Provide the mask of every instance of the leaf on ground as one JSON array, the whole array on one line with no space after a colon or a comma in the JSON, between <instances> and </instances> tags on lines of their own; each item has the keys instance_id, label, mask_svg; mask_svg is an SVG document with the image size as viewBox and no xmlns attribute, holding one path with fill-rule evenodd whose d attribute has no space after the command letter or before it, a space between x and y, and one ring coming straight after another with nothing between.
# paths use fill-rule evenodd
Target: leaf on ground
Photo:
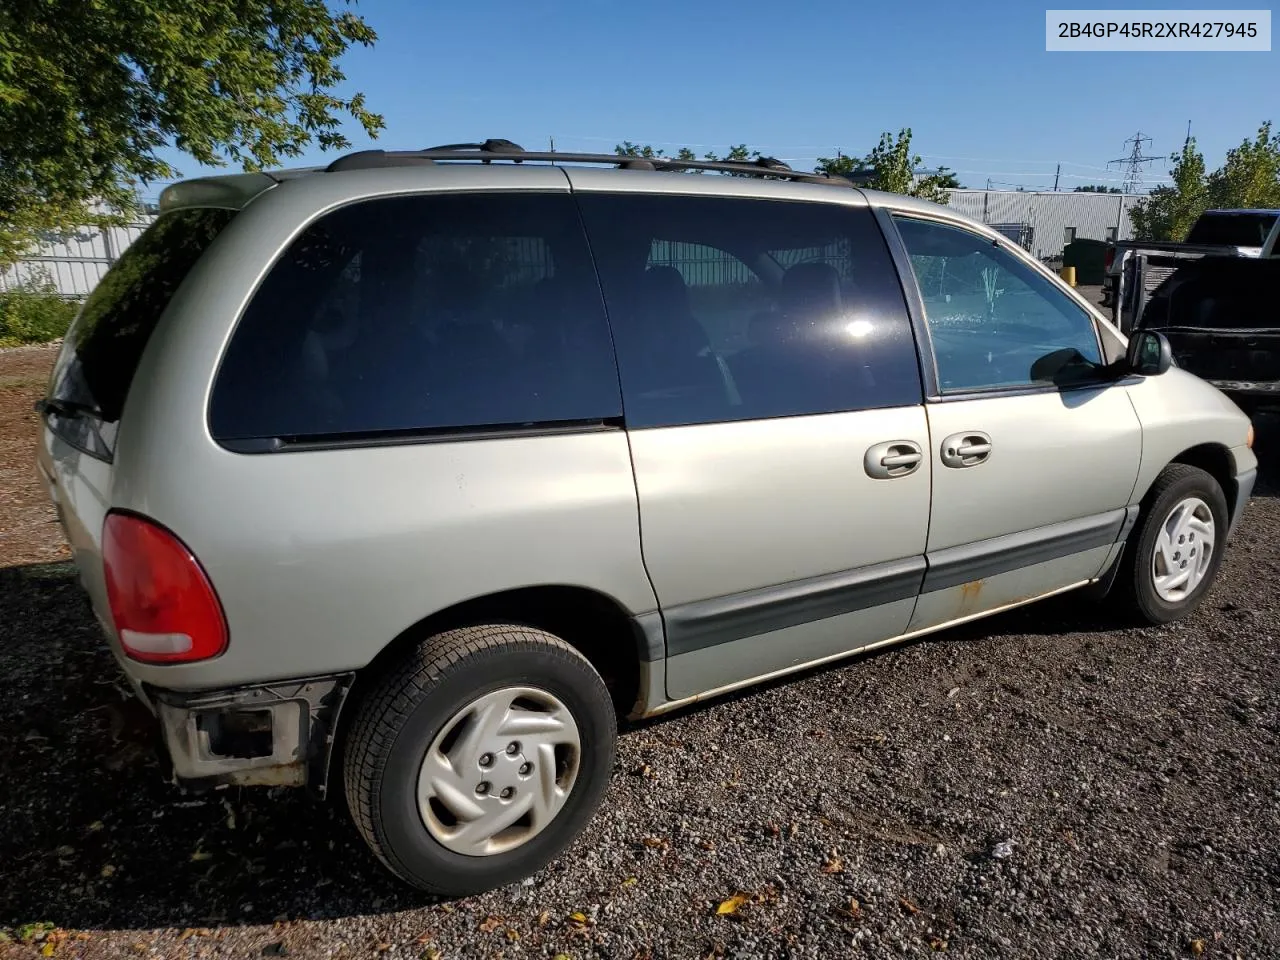
<instances>
[{"instance_id":1,"label":"leaf on ground","mask_svg":"<svg viewBox=\"0 0 1280 960\"><path fill-rule=\"evenodd\" d=\"M716 909L716 915L732 915L737 914L740 908L750 900L749 895L740 893L732 896L721 902Z\"/></svg>"},{"instance_id":2,"label":"leaf on ground","mask_svg":"<svg viewBox=\"0 0 1280 960\"><path fill-rule=\"evenodd\" d=\"M826 860L821 869L824 874L838 874L844 872L844 864L841 858L837 856L832 856Z\"/></svg>"},{"instance_id":3,"label":"leaf on ground","mask_svg":"<svg viewBox=\"0 0 1280 960\"><path fill-rule=\"evenodd\" d=\"M913 903L909 899L900 896L898 899L899 904L904 911L909 914L914 915L920 913L920 908Z\"/></svg>"},{"instance_id":4,"label":"leaf on ground","mask_svg":"<svg viewBox=\"0 0 1280 960\"><path fill-rule=\"evenodd\" d=\"M15 931L18 939L23 942L29 943L42 940L56 928L52 922L35 922L19 925Z\"/></svg>"},{"instance_id":5,"label":"leaf on ground","mask_svg":"<svg viewBox=\"0 0 1280 960\"><path fill-rule=\"evenodd\" d=\"M840 916L851 919L861 919L861 904L857 899L851 897L847 904L837 907L836 912Z\"/></svg>"},{"instance_id":6,"label":"leaf on ground","mask_svg":"<svg viewBox=\"0 0 1280 960\"><path fill-rule=\"evenodd\" d=\"M537 923L539 927L545 927L551 918L551 912L547 910L543 910L538 916Z\"/></svg>"},{"instance_id":7,"label":"leaf on ground","mask_svg":"<svg viewBox=\"0 0 1280 960\"><path fill-rule=\"evenodd\" d=\"M96 820L88 825L87 829L91 832L97 832L104 829L104 823L100 820Z\"/></svg>"},{"instance_id":8,"label":"leaf on ground","mask_svg":"<svg viewBox=\"0 0 1280 960\"><path fill-rule=\"evenodd\" d=\"M1204 939L1194 939L1190 941L1189 947L1192 953L1196 955L1201 955L1205 952L1206 946Z\"/></svg>"},{"instance_id":9,"label":"leaf on ground","mask_svg":"<svg viewBox=\"0 0 1280 960\"><path fill-rule=\"evenodd\" d=\"M568 916L568 921L576 927L586 927L590 922L589 918L581 911L575 911Z\"/></svg>"},{"instance_id":10,"label":"leaf on ground","mask_svg":"<svg viewBox=\"0 0 1280 960\"><path fill-rule=\"evenodd\" d=\"M621 882L620 887L622 889L626 889L634 886L638 883L638 879L633 876L627 878Z\"/></svg>"},{"instance_id":11,"label":"leaf on ground","mask_svg":"<svg viewBox=\"0 0 1280 960\"><path fill-rule=\"evenodd\" d=\"M646 836L642 841L645 846L650 848L657 849L659 848L664 849L669 846L669 841L663 838L652 836Z\"/></svg>"},{"instance_id":12,"label":"leaf on ground","mask_svg":"<svg viewBox=\"0 0 1280 960\"><path fill-rule=\"evenodd\" d=\"M934 937L930 939L930 947L936 952L946 952L948 944L946 940L938 937Z\"/></svg>"},{"instance_id":13,"label":"leaf on ground","mask_svg":"<svg viewBox=\"0 0 1280 960\"><path fill-rule=\"evenodd\" d=\"M213 853L198 848L190 854L190 860L194 862L200 862L212 859Z\"/></svg>"},{"instance_id":14,"label":"leaf on ground","mask_svg":"<svg viewBox=\"0 0 1280 960\"><path fill-rule=\"evenodd\" d=\"M101 868L100 874L102 878L107 878L113 876L116 871L115 865L107 864Z\"/></svg>"},{"instance_id":15,"label":"leaf on ground","mask_svg":"<svg viewBox=\"0 0 1280 960\"><path fill-rule=\"evenodd\" d=\"M700 839L695 844L697 847L705 851L715 851L715 844L711 840L705 839Z\"/></svg>"},{"instance_id":16,"label":"leaf on ground","mask_svg":"<svg viewBox=\"0 0 1280 960\"><path fill-rule=\"evenodd\" d=\"M491 933L503 924L503 920L497 916L489 915L479 923L478 928L481 932L487 933Z\"/></svg>"},{"instance_id":17,"label":"leaf on ground","mask_svg":"<svg viewBox=\"0 0 1280 960\"><path fill-rule=\"evenodd\" d=\"M557 953L553 958L553 960L573 960L568 954L561 953Z\"/></svg>"},{"instance_id":18,"label":"leaf on ground","mask_svg":"<svg viewBox=\"0 0 1280 960\"><path fill-rule=\"evenodd\" d=\"M516 942L520 940L520 934L515 928L507 927L504 932L506 939L511 942Z\"/></svg>"},{"instance_id":19,"label":"leaf on ground","mask_svg":"<svg viewBox=\"0 0 1280 960\"><path fill-rule=\"evenodd\" d=\"M443 956L441 950L435 947L429 947L424 950L420 956L420 960L440 960Z\"/></svg>"},{"instance_id":20,"label":"leaf on ground","mask_svg":"<svg viewBox=\"0 0 1280 960\"><path fill-rule=\"evenodd\" d=\"M428 930L418 935L414 942L419 945L421 945L426 943L433 938L435 932Z\"/></svg>"},{"instance_id":21,"label":"leaf on ground","mask_svg":"<svg viewBox=\"0 0 1280 960\"><path fill-rule=\"evenodd\" d=\"M63 858L72 856L75 852L74 846L66 845L62 845L57 848L55 852L58 857Z\"/></svg>"}]
</instances>

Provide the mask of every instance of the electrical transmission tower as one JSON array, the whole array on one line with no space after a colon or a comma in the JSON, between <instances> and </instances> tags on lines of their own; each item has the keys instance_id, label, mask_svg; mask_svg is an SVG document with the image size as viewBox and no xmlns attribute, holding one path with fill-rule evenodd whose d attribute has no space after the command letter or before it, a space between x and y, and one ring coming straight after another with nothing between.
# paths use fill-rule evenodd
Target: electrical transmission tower
<instances>
[{"instance_id":1,"label":"electrical transmission tower","mask_svg":"<svg viewBox=\"0 0 1280 960\"><path fill-rule=\"evenodd\" d=\"M1130 148L1128 155L1108 162L1108 166L1115 164L1121 165L1124 175L1122 193L1126 195L1139 192L1143 182L1143 165L1155 162L1159 158L1151 156L1145 156L1143 152L1143 144L1152 144L1152 138L1143 136L1140 131L1134 136L1126 140L1125 145Z\"/></svg>"}]
</instances>

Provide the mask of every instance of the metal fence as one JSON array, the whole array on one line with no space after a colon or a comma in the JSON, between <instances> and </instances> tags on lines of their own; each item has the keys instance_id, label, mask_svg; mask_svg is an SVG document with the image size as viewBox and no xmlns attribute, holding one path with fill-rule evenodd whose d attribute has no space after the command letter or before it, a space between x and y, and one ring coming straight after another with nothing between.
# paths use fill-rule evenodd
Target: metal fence
<instances>
[{"instance_id":1,"label":"metal fence","mask_svg":"<svg viewBox=\"0 0 1280 960\"><path fill-rule=\"evenodd\" d=\"M1065 245L1076 239L1123 240L1132 238L1129 210L1142 198L1132 195L1056 192L973 190L950 190L949 206L954 210L997 229L1042 260L1052 262L1061 258ZM84 298L121 254L155 217L147 216L128 226L104 229L88 228L65 238L49 238L32 256L0 272L0 291L49 280L63 297ZM700 244L661 243L651 257L651 262L678 265L689 283L745 283L751 281L744 266ZM841 251L808 250L787 252L802 258L818 257L838 264Z\"/></svg>"},{"instance_id":2,"label":"metal fence","mask_svg":"<svg viewBox=\"0 0 1280 960\"><path fill-rule=\"evenodd\" d=\"M91 291L110 267L150 223L153 217L145 217L130 225L107 228L86 228L64 237L50 237L29 257L0 271L0 292L19 287L39 286L47 282L52 283L60 295L67 298L81 299Z\"/></svg>"}]
</instances>

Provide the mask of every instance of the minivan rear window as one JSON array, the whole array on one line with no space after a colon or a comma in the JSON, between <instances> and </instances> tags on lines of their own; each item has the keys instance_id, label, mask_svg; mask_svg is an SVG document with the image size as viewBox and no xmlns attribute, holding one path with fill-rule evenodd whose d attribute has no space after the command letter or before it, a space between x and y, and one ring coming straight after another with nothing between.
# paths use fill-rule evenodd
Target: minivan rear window
<instances>
[{"instance_id":1,"label":"minivan rear window","mask_svg":"<svg viewBox=\"0 0 1280 960\"><path fill-rule=\"evenodd\" d=\"M174 293L198 260L235 215L233 209L189 208L161 215L125 251L90 294L68 334L70 357L54 391L55 398L94 407L108 424L118 420L145 347Z\"/></svg>"},{"instance_id":2,"label":"minivan rear window","mask_svg":"<svg viewBox=\"0 0 1280 960\"><path fill-rule=\"evenodd\" d=\"M285 446L391 442L456 432L598 428L621 418L621 396L607 320L584 231L569 194L461 194L379 197L339 207L310 224L277 260L240 318L216 376L209 412L210 433L227 447L248 452Z\"/></svg>"}]
</instances>

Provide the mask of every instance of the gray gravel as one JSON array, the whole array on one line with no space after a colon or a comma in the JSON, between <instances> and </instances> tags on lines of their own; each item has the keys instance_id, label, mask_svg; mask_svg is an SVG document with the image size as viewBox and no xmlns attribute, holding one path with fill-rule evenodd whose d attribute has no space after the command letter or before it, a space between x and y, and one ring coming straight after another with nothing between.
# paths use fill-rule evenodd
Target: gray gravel
<instances>
[{"instance_id":1,"label":"gray gravel","mask_svg":"<svg viewBox=\"0 0 1280 960\"><path fill-rule=\"evenodd\" d=\"M450 904L424 899L387 878L361 845L339 807L312 803L294 792L232 791L186 799L160 783L83 599L65 566L0 569L0 674L11 688L0 707L0 928L43 922L54 925L55 956L391 955L417 957L802 957L959 955L977 957L1253 957L1280 954L1280 649L1277 645L1280 511L1275 488L1264 485L1249 507L1213 593L1193 619L1163 629L1120 630L1079 599L1066 597L623 731L616 771L602 811L568 854L532 881ZM1280 448L1274 424L1258 443L1264 454ZM36 955L37 946L0 945L0 954Z\"/></svg>"}]
</instances>

